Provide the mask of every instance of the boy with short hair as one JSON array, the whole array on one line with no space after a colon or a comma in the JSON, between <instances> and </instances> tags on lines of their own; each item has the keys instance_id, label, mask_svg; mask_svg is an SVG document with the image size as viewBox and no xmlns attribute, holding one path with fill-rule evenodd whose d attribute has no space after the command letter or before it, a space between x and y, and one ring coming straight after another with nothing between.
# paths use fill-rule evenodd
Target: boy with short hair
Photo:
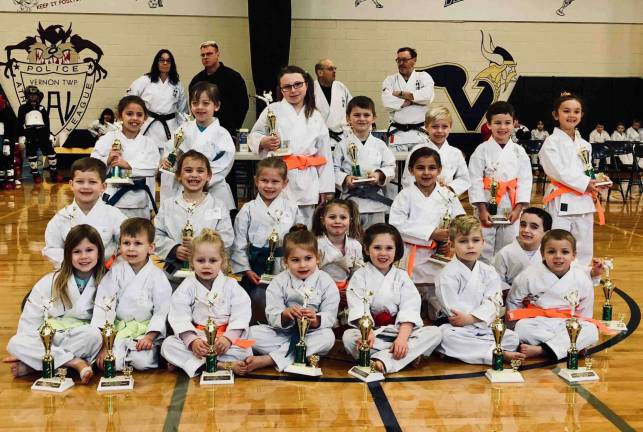
<instances>
[{"instance_id":1,"label":"boy with short hair","mask_svg":"<svg viewBox=\"0 0 643 432\"><path fill-rule=\"evenodd\" d=\"M640 131L641 133L641 121L637 119L633 119L632 126L628 128L626 132L626 136L628 141L636 142L640 142L641 140Z\"/></svg>"},{"instance_id":2,"label":"boy with short hair","mask_svg":"<svg viewBox=\"0 0 643 432\"><path fill-rule=\"evenodd\" d=\"M500 279L494 268L478 260L484 245L481 223L473 216L460 216L453 220L449 229L449 237L455 251L455 257L440 273L435 281L437 296L442 308L442 312L448 316L448 323L442 325L442 342L437 351L470 364L492 364L492 352L495 344L490 325L497 317L497 309L493 299L501 302L501 286ZM512 331L507 329L502 340L503 356L506 360L524 358L524 355L515 351L518 346L518 336Z\"/></svg>"},{"instance_id":3,"label":"boy with short hair","mask_svg":"<svg viewBox=\"0 0 643 432\"><path fill-rule=\"evenodd\" d=\"M471 185L467 166L462 151L457 148L450 145L447 140L452 126L452 115L446 107L438 106L431 109L426 115L424 127L428 135L425 143L417 145L409 154L406 159L402 181L403 187L408 187L414 184L415 179L408 169L408 166L411 154L417 149L421 147L427 147L435 149L439 153L442 164L442 171L439 178L441 183L447 187L458 196L465 192Z\"/></svg>"},{"instance_id":4,"label":"boy with short hair","mask_svg":"<svg viewBox=\"0 0 643 432\"><path fill-rule=\"evenodd\" d=\"M541 251L543 262L526 269L515 279L507 298L508 319L517 321L515 330L521 340L520 352L528 358L545 354L559 360L566 357L570 342L566 329L566 322L570 315L570 304L566 298L572 290L577 292L578 304L573 315L580 318L581 329L576 345L581 350L596 343L598 339L598 329L592 322L594 295L593 285L585 270L578 266L572 264L576 256L576 240L570 232L560 229L554 229L545 234L542 240ZM524 299L530 300L529 308L523 309ZM558 317L548 317L554 312Z\"/></svg>"},{"instance_id":5,"label":"boy with short hair","mask_svg":"<svg viewBox=\"0 0 643 432\"><path fill-rule=\"evenodd\" d=\"M496 269L500 277L503 291L509 290L515 277L531 264L536 264L541 262L540 247L541 241L546 232L551 229L552 219L548 212L540 208L533 207L529 207L522 212L520 219L519 230L518 235L513 242L505 246L494 256L493 265Z\"/></svg>"},{"instance_id":6,"label":"boy with short hair","mask_svg":"<svg viewBox=\"0 0 643 432\"><path fill-rule=\"evenodd\" d=\"M601 144L610 139L610 135L606 132L604 128L604 124L599 121L596 125L595 129L591 132L589 136L589 140L590 144L598 143Z\"/></svg>"},{"instance_id":7,"label":"boy with short hair","mask_svg":"<svg viewBox=\"0 0 643 432\"><path fill-rule=\"evenodd\" d=\"M150 257L154 250L154 236L155 230L152 222L145 218L131 218L122 223L120 234L120 257L98 286L92 320L92 325L97 328L104 326L107 321L113 323L117 332L114 348L114 354L116 358L116 370L121 370L129 362L137 371L158 367L158 355L161 343L165 336L167 316L172 292L170 284L162 269L156 266ZM97 358L98 367L103 369L106 350L104 346Z\"/></svg>"},{"instance_id":8,"label":"boy with short hair","mask_svg":"<svg viewBox=\"0 0 643 432\"><path fill-rule=\"evenodd\" d=\"M106 186L105 182L107 169L104 163L97 159L86 157L75 161L71 167L72 178L69 183L75 198L72 203L58 211L54 217L48 223L45 232L45 247L41 252L53 264L55 268L59 268L63 258L63 250L65 238L72 227L82 224L92 225L100 234L105 250L105 260L111 263L117 250L120 226L126 217L118 208L105 204L102 199Z\"/></svg>"},{"instance_id":9,"label":"boy with short hair","mask_svg":"<svg viewBox=\"0 0 643 432\"><path fill-rule=\"evenodd\" d=\"M469 169L471 184L469 191L469 199L481 223L485 241L481 260L490 263L494 255L515 238L518 232L518 220L523 209L530 203L532 184L532 172L529 158L523 147L511 141L514 117L514 108L508 102L494 102L485 115L492 132L492 137L477 147L470 158ZM506 215L510 222L506 224L494 224L489 210L490 198L490 190L494 186L496 190L495 198L498 216Z\"/></svg>"},{"instance_id":10,"label":"boy with short hair","mask_svg":"<svg viewBox=\"0 0 643 432\"><path fill-rule=\"evenodd\" d=\"M389 212L392 200L384 195L383 189L386 185L395 175L396 164L394 155L386 143L375 137L370 133L376 117L374 101L366 96L357 96L349 101L346 110L346 119L351 131L335 147L333 154L334 169L336 186L342 191L341 198L352 200L357 204L360 211L360 219L362 226L366 228L376 223L383 223L385 219L385 214ZM370 182L358 183L353 182L360 179L353 174L353 162L358 164L361 176L369 178ZM355 162L351 154L353 145L356 158Z\"/></svg>"}]
</instances>

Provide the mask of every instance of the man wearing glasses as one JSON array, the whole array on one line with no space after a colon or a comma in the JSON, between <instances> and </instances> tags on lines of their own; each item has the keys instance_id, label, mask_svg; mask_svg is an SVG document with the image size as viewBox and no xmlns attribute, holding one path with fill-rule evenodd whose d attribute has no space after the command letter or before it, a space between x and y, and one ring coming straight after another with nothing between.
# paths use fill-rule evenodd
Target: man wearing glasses
<instances>
[{"instance_id":1,"label":"man wearing glasses","mask_svg":"<svg viewBox=\"0 0 643 432\"><path fill-rule=\"evenodd\" d=\"M389 112L391 121L388 129L389 143L394 151L410 151L415 145L425 142L426 135L422 130L428 108L434 96L434 81L428 73L415 71L417 56L415 49L408 47L398 49L396 59L398 73L388 76L382 83L382 101L384 106Z\"/></svg>"},{"instance_id":2,"label":"man wearing glasses","mask_svg":"<svg viewBox=\"0 0 643 432\"><path fill-rule=\"evenodd\" d=\"M329 130L329 134L332 139L337 142L341 141L344 132L343 127L346 123L346 106L352 97L350 92L344 84L336 80L336 73L337 69L331 59L321 59L315 66L315 71L317 78L314 84L314 88L316 108L319 110L323 117Z\"/></svg>"}]
</instances>

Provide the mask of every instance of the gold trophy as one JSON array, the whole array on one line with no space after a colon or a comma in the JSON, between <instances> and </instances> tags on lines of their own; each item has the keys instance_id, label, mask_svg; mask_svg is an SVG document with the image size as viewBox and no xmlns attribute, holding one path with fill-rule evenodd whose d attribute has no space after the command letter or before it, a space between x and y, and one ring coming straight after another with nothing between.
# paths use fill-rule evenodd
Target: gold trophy
<instances>
[{"instance_id":1,"label":"gold trophy","mask_svg":"<svg viewBox=\"0 0 643 432\"><path fill-rule=\"evenodd\" d=\"M212 317L209 317L203 330L206 338L206 343L208 346L208 352L205 358L205 371L201 374L200 385L209 385L232 384L234 383L234 375L229 367L223 370L218 370L217 363L217 355L215 345L218 331L218 327L215 321Z\"/></svg>"},{"instance_id":2,"label":"gold trophy","mask_svg":"<svg viewBox=\"0 0 643 432\"><path fill-rule=\"evenodd\" d=\"M183 243L191 241L195 233L195 229L190 220L196 208L196 203L190 203L186 210L188 215L186 223L182 230L182 237ZM192 275L193 273L190 269L190 265L188 261L183 261L181 269L174 272L173 276L177 278L186 278Z\"/></svg>"},{"instance_id":3,"label":"gold trophy","mask_svg":"<svg viewBox=\"0 0 643 432\"><path fill-rule=\"evenodd\" d=\"M613 293L616 288L615 284L611 280L610 273L614 266L613 260L605 258L603 261L603 266L605 269L605 279L601 279L600 283L605 297L605 301L603 305L602 314L602 323L610 330L617 332L623 332L628 330L623 320L613 320L613 312L612 297Z\"/></svg>"},{"instance_id":4,"label":"gold trophy","mask_svg":"<svg viewBox=\"0 0 643 432\"><path fill-rule=\"evenodd\" d=\"M491 216L497 215L498 205L497 198L496 198L498 187L498 183L496 179L492 176L489 188L490 194L488 205L488 210Z\"/></svg>"},{"instance_id":5,"label":"gold trophy","mask_svg":"<svg viewBox=\"0 0 643 432\"><path fill-rule=\"evenodd\" d=\"M113 352L114 344L116 338L117 332L113 324L107 321L104 326L100 331L103 341L103 345L106 351L106 355L103 361L104 363L104 372L97 387L97 391L101 392L106 391L111 391L132 390L134 383L130 373L130 376L120 375L116 375L116 358Z\"/></svg>"},{"instance_id":6,"label":"gold trophy","mask_svg":"<svg viewBox=\"0 0 643 432\"><path fill-rule=\"evenodd\" d=\"M184 140L184 132L182 126L174 133L173 147L172 151L168 154L167 159L171 166L167 169L160 169L160 171L169 174L174 175L176 171L176 163L179 156L181 152L180 147Z\"/></svg>"},{"instance_id":7,"label":"gold trophy","mask_svg":"<svg viewBox=\"0 0 643 432\"><path fill-rule=\"evenodd\" d=\"M51 350L56 331L51 325L47 318L39 330L39 335L43 344L45 352L42 361L42 377L34 382L31 389L35 391L42 391L60 393L68 389L74 385L73 380L66 378L67 372L66 368L59 368L56 376L54 376L54 359Z\"/></svg>"},{"instance_id":8,"label":"gold trophy","mask_svg":"<svg viewBox=\"0 0 643 432\"><path fill-rule=\"evenodd\" d=\"M358 153L357 145L351 141L347 147L347 152L351 160L351 174L354 178L352 183L370 182L372 179L363 174L360 166L357 161Z\"/></svg>"},{"instance_id":9,"label":"gold trophy","mask_svg":"<svg viewBox=\"0 0 643 432\"><path fill-rule=\"evenodd\" d=\"M575 316L575 312L579 302L579 294L577 289L573 288L565 297L570 305L570 318L566 322L566 330L570 339L570 346L567 352L567 357L566 368L560 370L559 374L562 378L571 383L586 381L597 381L599 378L595 371L578 365L579 359L579 352L577 348L577 341L582 329L581 323Z\"/></svg>"},{"instance_id":10,"label":"gold trophy","mask_svg":"<svg viewBox=\"0 0 643 432\"><path fill-rule=\"evenodd\" d=\"M263 92L263 96L255 95L254 97L259 100L263 101L267 107L266 118L268 129L268 135L274 137L278 137L277 128L277 118L275 113L271 109L270 105L273 101L272 92ZM292 153L289 148L289 141L280 139L280 146L276 150L272 151L270 155L277 156L282 156L291 155Z\"/></svg>"},{"instance_id":11,"label":"gold trophy","mask_svg":"<svg viewBox=\"0 0 643 432\"><path fill-rule=\"evenodd\" d=\"M277 247L279 243L279 236L276 230L274 228L268 238L268 244L269 254L265 264L265 269L264 273L260 276L260 284L269 284L274 277L276 259L275 255Z\"/></svg>"},{"instance_id":12,"label":"gold trophy","mask_svg":"<svg viewBox=\"0 0 643 432\"><path fill-rule=\"evenodd\" d=\"M133 185L133 181L130 179L126 170L118 166L112 166L109 173L108 177L105 181L106 183L114 185ZM122 144L119 139L115 139L110 150L118 152L122 154L123 150Z\"/></svg>"},{"instance_id":13,"label":"gold trophy","mask_svg":"<svg viewBox=\"0 0 643 432\"><path fill-rule=\"evenodd\" d=\"M384 375L373 368L373 362L370 356L370 348L368 340L369 335L373 330L374 326L374 322L369 313L370 305L370 300L374 295L373 291L367 290L363 296L359 295L354 289L349 288L354 295L363 301L363 315L357 321L357 325L360 334L360 338L357 345L358 351L358 364L352 367L347 373L365 382L370 382L379 381L384 379Z\"/></svg>"},{"instance_id":14,"label":"gold trophy","mask_svg":"<svg viewBox=\"0 0 643 432\"><path fill-rule=\"evenodd\" d=\"M597 181L595 185L598 187L605 186L611 186L613 183L606 174L601 172L595 173L593 165L591 159L590 151L583 146L578 149L578 155L581 160L583 164L583 168L586 175L592 179L596 179Z\"/></svg>"},{"instance_id":15,"label":"gold trophy","mask_svg":"<svg viewBox=\"0 0 643 432\"><path fill-rule=\"evenodd\" d=\"M285 370L285 372L293 373L311 376L321 376L322 372L318 365L318 360L307 366L307 346L305 340L305 336L309 329L310 325L310 320L306 317L296 319L296 323L299 335L299 339L294 348L294 364L288 366ZM313 293L313 288L308 288L303 285L303 297L304 299L302 308L306 309L308 300Z\"/></svg>"},{"instance_id":16,"label":"gold trophy","mask_svg":"<svg viewBox=\"0 0 643 432\"><path fill-rule=\"evenodd\" d=\"M506 326L503 319L503 301L502 294L499 290L489 299L494 305L496 309L496 317L490 326L495 342L495 346L492 352L492 368L487 370L485 376L493 383L508 383L525 382L518 369L521 363L512 362L512 369L504 369L504 362L502 344L502 340L506 331Z\"/></svg>"},{"instance_id":17,"label":"gold trophy","mask_svg":"<svg viewBox=\"0 0 643 432\"><path fill-rule=\"evenodd\" d=\"M452 220L451 215L453 200L458 198L450 189L445 188L447 195L446 197L443 196L441 189L439 192L441 196L445 199L447 203L445 211L441 219L438 229L448 229ZM452 257L447 256L437 251L439 249L446 243L448 243L448 239L446 242L437 242L437 246L436 251L428 260L441 265L446 265L451 261Z\"/></svg>"}]
</instances>

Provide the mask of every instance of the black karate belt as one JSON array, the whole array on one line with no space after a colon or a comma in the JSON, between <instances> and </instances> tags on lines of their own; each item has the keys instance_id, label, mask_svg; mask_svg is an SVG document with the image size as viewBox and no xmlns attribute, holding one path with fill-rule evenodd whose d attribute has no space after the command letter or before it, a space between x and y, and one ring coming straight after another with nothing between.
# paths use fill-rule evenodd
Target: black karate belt
<instances>
[{"instance_id":1,"label":"black karate belt","mask_svg":"<svg viewBox=\"0 0 643 432\"><path fill-rule=\"evenodd\" d=\"M392 206L393 200L377 192L381 190L380 187L371 185L358 185L356 188L348 192L347 198L354 198L352 197L367 199L381 203L388 206Z\"/></svg>"},{"instance_id":2,"label":"black karate belt","mask_svg":"<svg viewBox=\"0 0 643 432\"><path fill-rule=\"evenodd\" d=\"M123 185L119 187L113 196L106 194L103 195L103 200L107 205L115 206L126 193L132 191L144 190L148 196L152 204L155 214L159 212L153 196L149 188L144 179L133 179L134 185Z\"/></svg>"},{"instance_id":3,"label":"black karate belt","mask_svg":"<svg viewBox=\"0 0 643 432\"><path fill-rule=\"evenodd\" d=\"M407 132L411 130L416 130L425 133L427 132L423 129L424 123L406 124L402 124L395 122L391 122L387 130L387 138L390 142L390 136L395 134L397 131Z\"/></svg>"},{"instance_id":4,"label":"black karate belt","mask_svg":"<svg viewBox=\"0 0 643 432\"><path fill-rule=\"evenodd\" d=\"M329 137L337 142L341 142L343 134L344 133L338 133L333 131L329 129Z\"/></svg>"},{"instance_id":5,"label":"black karate belt","mask_svg":"<svg viewBox=\"0 0 643 432\"><path fill-rule=\"evenodd\" d=\"M147 134L148 131L153 124L157 121L161 123L164 129L166 137L168 140L171 138L171 134L170 129L167 123L167 121L174 119L176 117L176 113L166 114L159 114L148 110L149 115L154 119L147 127L144 132L143 135Z\"/></svg>"}]
</instances>

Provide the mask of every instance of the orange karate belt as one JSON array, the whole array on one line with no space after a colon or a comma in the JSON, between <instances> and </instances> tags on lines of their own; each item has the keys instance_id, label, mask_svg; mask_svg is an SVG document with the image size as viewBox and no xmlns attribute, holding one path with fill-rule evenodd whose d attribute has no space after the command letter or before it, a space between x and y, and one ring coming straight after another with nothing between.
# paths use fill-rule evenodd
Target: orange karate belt
<instances>
[{"instance_id":1,"label":"orange karate belt","mask_svg":"<svg viewBox=\"0 0 643 432\"><path fill-rule=\"evenodd\" d=\"M604 210L596 193L580 192L576 191L565 185L557 181L552 179L551 183L554 188L543 200L543 203L546 204L551 201L558 197L563 195L569 193L573 194L577 196L587 195L591 196L594 202L599 221L599 225L605 225L605 217Z\"/></svg>"},{"instance_id":2,"label":"orange karate belt","mask_svg":"<svg viewBox=\"0 0 643 432\"><path fill-rule=\"evenodd\" d=\"M541 308L530 303L526 308L513 310L506 313L509 320L514 321L527 318L543 317L550 318L571 318L571 310L567 309L550 308L546 309ZM595 325L603 334L611 335L615 334L599 321L592 318L580 316L575 313L574 317L580 320L589 322Z\"/></svg>"},{"instance_id":3,"label":"orange karate belt","mask_svg":"<svg viewBox=\"0 0 643 432\"><path fill-rule=\"evenodd\" d=\"M110 270L116 260L116 256L114 253L109 259L104 262L104 267L105 265L106 270Z\"/></svg>"},{"instance_id":4,"label":"orange karate belt","mask_svg":"<svg viewBox=\"0 0 643 432\"><path fill-rule=\"evenodd\" d=\"M233 341L232 340L232 344L236 345L242 348L251 348L256 342L255 340L245 339L237 339ZM217 331L217 338L223 335L227 329L227 324L218 326ZM206 326L194 324L195 328L198 330L204 331Z\"/></svg>"},{"instance_id":5,"label":"orange karate belt","mask_svg":"<svg viewBox=\"0 0 643 432\"><path fill-rule=\"evenodd\" d=\"M506 181L502 181L496 180L498 187L496 193L496 201L499 206L503 196L508 192L510 198L512 209L515 207L516 201L517 178ZM484 177L483 180L484 189L488 191L491 187L492 179L489 177Z\"/></svg>"},{"instance_id":6,"label":"orange karate belt","mask_svg":"<svg viewBox=\"0 0 643 432\"><path fill-rule=\"evenodd\" d=\"M407 242L405 242L406 245L411 246L411 248L407 262L407 267L406 269L409 276L411 278L413 274L414 264L416 254L418 249L429 249L427 250L437 249L437 244L434 240L428 245L419 245Z\"/></svg>"},{"instance_id":7,"label":"orange karate belt","mask_svg":"<svg viewBox=\"0 0 643 432\"><path fill-rule=\"evenodd\" d=\"M291 155L282 157L287 166L288 170L292 170L296 169L303 170L310 167L315 167L325 165L327 162L326 158L322 156Z\"/></svg>"},{"instance_id":8,"label":"orange karate belt","mask_svg":"<svg viewBox=\"0 0 643 432\"><path fill-rule=\"evenodd\" d=\"M340 281L335 281L337 287L339 292L340 298L340 308L344 308L348 306L347 305L346 290L348 285L348 281L346 280L342 280Z\"/></svg>"}]
</instances>

